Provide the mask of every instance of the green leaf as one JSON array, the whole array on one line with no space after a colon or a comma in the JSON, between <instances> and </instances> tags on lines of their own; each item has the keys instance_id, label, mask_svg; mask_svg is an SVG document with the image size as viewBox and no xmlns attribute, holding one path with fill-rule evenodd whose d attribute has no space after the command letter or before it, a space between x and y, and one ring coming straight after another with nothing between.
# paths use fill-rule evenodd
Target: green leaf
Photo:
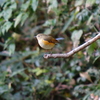
<instances>
[{"instance_id":1,"label":"green leaf","mask_svg":"<svg viewBox=\"0 0 100 100\"><path fill-rule=\"evenodd\" d=\"M8 21L9 19L12 15L12 9L5 9L7 10L3 10L2 14L5 20Z\"/></svg>"},{"instance_id":2,"label":"green leaf","mask_svg":"<svg viewBox=\"0 0 100 100\"><path fill-rule=\"evenodd\" d=\"M36 69L30 71L36 73L37 76L41 75L42 73L46 73L48 71L45 69L36 68Z\"/></svg>"},{"instance_id":3,"label":"green leaf","mask_svg":"<svg viewBox=\"0 0 100 100\"><path fill-rule=\"evenodd\" d=\"M66 4L68 3L68 0L62 0L63 3Z\"/></svg>"},{"instance_id":4,"label":"green leaf","mask_svg":"<svg viewBox=\"0 0 100 100\"><path fill-rule=\"evenodd\" d=\"M11 28L12 24L12 23L8 21L6 22L5 23L3 27L5 27L6 32Z\"/></svg>"},{"instance_id":5,"label":"green leaf","mask_svg":"<svg viewBox=\"0 0 100 100\"><path fill-rule=\"evenodd\" d=\"M21 9L21 10L25 11L29 8L30 2L30 0L26 1L26 3L22 4Z\"/></svg>"},{"instance_id":6,"label":"green leaf","mask_svg":"<svg viewBox=\"0 0 100 100\"><path fill-rule=\"evenodd\" d=\"M1 32L0 33L2 33L4 35L5 32L9 32L7 31L11 28L12 24L11 22L7 21L0 27Z\"/></svg>"},{"instance_id":7,"label":"green leaf","mask_svg":"<svg viewBox=\"0 0 100 100\"><path fill-rule=\"evenodd\" d=\"M100 39L98 39L97 42L99 49L100 47Z\"/></svg>"},{"instance_id":8,"label":"green leaf","mask_svg":"<svg viewBox=\"0 0 100 100\"><path fill-rule=\"evenodd\" d=\"M14 27L16 27L20 22L22 18L23 13L21 13L16 17Z\"/></svg>"},{"instance_id":9,"label":"green leaf","mask_svg":"<svg viewBox=\"0 0 100 100\"><path fill-rule=\"evenodd\" d=\"M10 55L14 53L15 49L15 45L14 40L13 38L8 38L5 43L4 45L4 49L6 49L7 48L9 52Z\"/></svg>"},{"instance_id":10,"label":"green leaf","mask_svg":"<svg viewBox=\"0 0 100 100\"><path fill-rule=\"evenodd\" d=\"M44 33L45 34L50 34L52 30L51 28L47 28Z\"/></svg>"},{"instance_id":11,"label":"green leaf","mask_svg":"<svg viewBox=\"0 0 100 100\"><path fill-rule=\"evenodd\" d=\"M9 90L7 85L3 85L5 86L0 86L0 94L2 94L8 92Z\"/></svg>"},{"instance_id":12,"label":"green leaf","mask_svg":"<svg viewBox=\"0 0 100 100\"><path fill-rule=\"evenodd\" d=\"M90 45L88 47L87 51L90 56L92 56L93 53L97 47L97 42L95 42Z\"/></svg>"},{"instance_id":13,"label":"green leaf","mask_svg":"<svg viewBox=\"0 0 100 100\"><path fill-rule=\"evenodd\" d=\"M79 40L81 37L83 33L83 30L77 30L73 31L71 38L73 42Z\"/></svg>"},{"instance_id":14,"label":"green leaf","mask_svg":"<svg viewBox=\"0 0 100 100\"><path fill-rule=\"evenodd\" d=\"M54 26L56 23L56 19L50 19L46 21L43 25L44 26Z\"/></svg>"},{"instance_id":15,"label":"green leaf","mask_svg":"<svg viewBox=\"0 0 100 100\"><path fill-rule=\"evenodd\" d=\"M95 0L86 0L86 4L85 5L86 7L91 6L97 1Z\"/></svg>"},{"instance_id":16,"label":"green leaf","mask_svg":"<svg viewBox=\"0 0 100 100\"><path fill-rule=\"evenodd\" d=\"M0 46L4 47L4 43L0 42Z\"/></svg>"},{"instance_id":17,"label":"green leaf","mask_svg":"<svg viewBox=\"0 0 100 100\"><path fill-rule=\"evenodd\" d=\"M52 80L45 80L45 83L50 84L54 83L53 82Z\"/></svg>"},{"instance_id":18,"label":"green leaf","mask_svg":"<svg viewBox=\"0 0 100 100\"><path fill-rule=\"evenodd\" d=\"M38 4L38 0L32 0L32 6L31 4L33 11L36 11Z\"/></svg>"},{"instance_id":19,"label":"green leaf","mask_svg":"<svg viewBox=\"0 0 100 100\"><path fill-rule=\"evenodd\" d=\"M45 91L44 95L42 96L47 97L50 95L51 91L52 91L54 90L50 87L48 87Z\"/></svg>"},{"instance_id":20,"label":"green leaf","mask_svg":"<svg viewBox=\"0 0 100 100\"><path fill-rule=\"evenodd\" d=\"M75 48L79 45L80 41L79 41L83 33L83 30L75 30L72 34L71 38L73 42L73 48Z\"/></svg>"},{"instance_id":21,"label":"green leaf","mask_svg":"<svg viewBox=\"0 0 100 100\"><path fill-rule=\"evenodd\" d=\"M93 15L91 15L88 20L87 23L87 25L90 25L93 18Z\"/></svg>"},{"instance_id":22,"label":"green leaf","mask_svg":"<svg viewBox=\"0 0 100 100\"><path fill-rule=\"evenodd\" d=\"M18 7L17 6L16 2L12 3L12 5L8 8L12 8L10 9L14 10Z\"/></svg>"},{"instance_id":23,"label":"green leaf","mask_svg":"<svg viewBox=\"0 0 100 100\"><path fill-rule=\"evenodd\" d=\"M69 26L74 19L75 15L73 14L65 23L64 27L62 28L61 33L64 33L65 31Z\"/></svg>"},{"instance_id":24,"label":"green leaf","mask_svg":"<svg viewBox=\"0 0 100 100\"><path fill-rule=\"evenodd\" d=\"M4 45L4 49L6 49L11 42L12 44L12 38L8 38L5 43Z\"/></svg>"},{"instance_id":25,"label":"green leaf","mask_svg":"<svg viewBox=\"0 0 100 100\"><path fill-rule=\"evenodd\" d=\"M97 60L100 58L99 54L94 60L93 63L93 65L96 61Z\"/></svg>"},{"instance_id":26,"label":"green leaf","mask_svg":"<svg viewBox=\"0 0 100 100\"><path fill-rule=\"evenodd\" d=\"M27 13L23 13L22 19L21 22L21 26L22 26L27 18L28 18L29 14Z\"/></svg>"},{"instance_id":27,"label":"green leaf","mask_svg":"<svg viewBox=\"0 0 100 100\"><path fill-rule=\"evenodd\" d=\"M18 74L19 74L25 70L27 68L22 68L24 69L20 69L14 72L10 75L12 77Z\"/></svg>"},{"instance_id":28,"label":"green leaf","mask_svg":"<svg viewBox=\"0 0 100 100\"><path fill-rule=\"evenodd\" d=\"M51 0L51 4L52 8L57 8L58 4L57 0Z\"/></svg>"},{"instance_id":29,"label":"green leaf","mask_svg":"<svg viewBox=\"0 0 100 100\"><path fill-rule=\"evenodd\" d=\"M2 5L5 10L8 9L8 8L11 4L11 2L7 1L9 2L5 2L4 5Z\"/></svg>"},{"instance_id":30,"label":"green leaf","mask_svg":"<svg viewBox=\"0 0 100 100\"><path fill-rule=\"evenodd\" d=\"M15 44L13 43L8 46L9 53L10 55L14 53L15 49Z\"/></svg>"},{"instance_id":31,"label":"green leaf","mask_svg":"<svg viewBox=\"0 0 100 100\"><path fill-rule=\"evenodd\" d=\"M85 0L76 0L75 3L75 5L76 7L82 5L84 1Z\"/></svg>"}]
</instances>

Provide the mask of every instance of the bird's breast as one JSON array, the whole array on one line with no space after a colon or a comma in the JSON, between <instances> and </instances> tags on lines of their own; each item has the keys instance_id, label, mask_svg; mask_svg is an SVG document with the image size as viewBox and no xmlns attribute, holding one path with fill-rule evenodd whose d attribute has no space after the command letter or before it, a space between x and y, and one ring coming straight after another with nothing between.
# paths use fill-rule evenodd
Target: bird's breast
<instances>
[{"instance_id":1,"label":"bird's breast","mask_svg":"<svg viewBox=\"0 0 100 100\"><path fill-rule=\"evenodd\" d=\"M42 39L38 41L40 46L45 49L52 49L54 47L55 43L52 43Z\"/></svg>"}]
</instances>

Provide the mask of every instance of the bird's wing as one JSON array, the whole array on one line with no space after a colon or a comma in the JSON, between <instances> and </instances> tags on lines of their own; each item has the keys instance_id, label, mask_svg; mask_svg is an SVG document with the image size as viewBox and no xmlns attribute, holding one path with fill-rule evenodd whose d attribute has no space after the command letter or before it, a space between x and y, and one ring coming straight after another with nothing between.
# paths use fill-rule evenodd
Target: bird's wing
<instances>
[{"instance_id":1,"label":"bird's wing","mask_svg":"<svg viewBox=\"0 0 100 100\"><path fill-rule=\"evenodd\" d=\"M47 37L43 39L51 43L57 43L58 41L54 38L51 36L45 36Z\"/></svg>"}]
</instances>

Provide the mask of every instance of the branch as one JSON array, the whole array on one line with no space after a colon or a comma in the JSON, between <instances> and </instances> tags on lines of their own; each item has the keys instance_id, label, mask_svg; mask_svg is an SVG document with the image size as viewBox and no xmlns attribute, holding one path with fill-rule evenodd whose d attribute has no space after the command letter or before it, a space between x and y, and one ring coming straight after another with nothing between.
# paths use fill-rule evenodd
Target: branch
<instances>
[{"instance_id":1,"label":"branch","mask_svg":"<svg viewBox=\"0 0 100 100\"><path fill-rule=\"evenodd\" d=\"M61 54L44 54L44 58L48 59L49 58L67 58L73 55L79 51L85 48L97 40L100 39L100 33L97 35L96 36L85 43L79 46L71 51L67 53Z\"/></svg>"}]
</instances>

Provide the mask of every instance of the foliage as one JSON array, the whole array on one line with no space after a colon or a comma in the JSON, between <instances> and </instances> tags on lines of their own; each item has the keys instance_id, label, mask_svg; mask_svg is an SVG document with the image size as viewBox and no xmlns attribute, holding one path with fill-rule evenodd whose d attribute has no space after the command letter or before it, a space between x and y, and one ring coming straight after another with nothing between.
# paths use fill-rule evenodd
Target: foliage
<instances>
[{"instance_id":1,"label":"foliage","mask_svg":"<svg viewBox=\"0 0 100 100\"><path fill-rule=\"evenodd\" d=\"M3 100L48 100L65 100L69 99L76 100L86 100L90 98L90 94L92 94L100 96L100 65L99 60L100 62L100 40L97 41L89 46L85 49L79 52L72 57L67 59L63 58L59 58L43 59L43 54L47 52L42 49L37 45L37 41L34 37L37 33L49 34L56 38L57 37L64 37L64 40L59 42L52 51L54 53L65 53L72 50L72 48L76 48L77 46L82 44L96 35L97 32L100 31L100 1L98 0L0 0L0 62L0 99Z\"/></svg>"}]
</instances>

